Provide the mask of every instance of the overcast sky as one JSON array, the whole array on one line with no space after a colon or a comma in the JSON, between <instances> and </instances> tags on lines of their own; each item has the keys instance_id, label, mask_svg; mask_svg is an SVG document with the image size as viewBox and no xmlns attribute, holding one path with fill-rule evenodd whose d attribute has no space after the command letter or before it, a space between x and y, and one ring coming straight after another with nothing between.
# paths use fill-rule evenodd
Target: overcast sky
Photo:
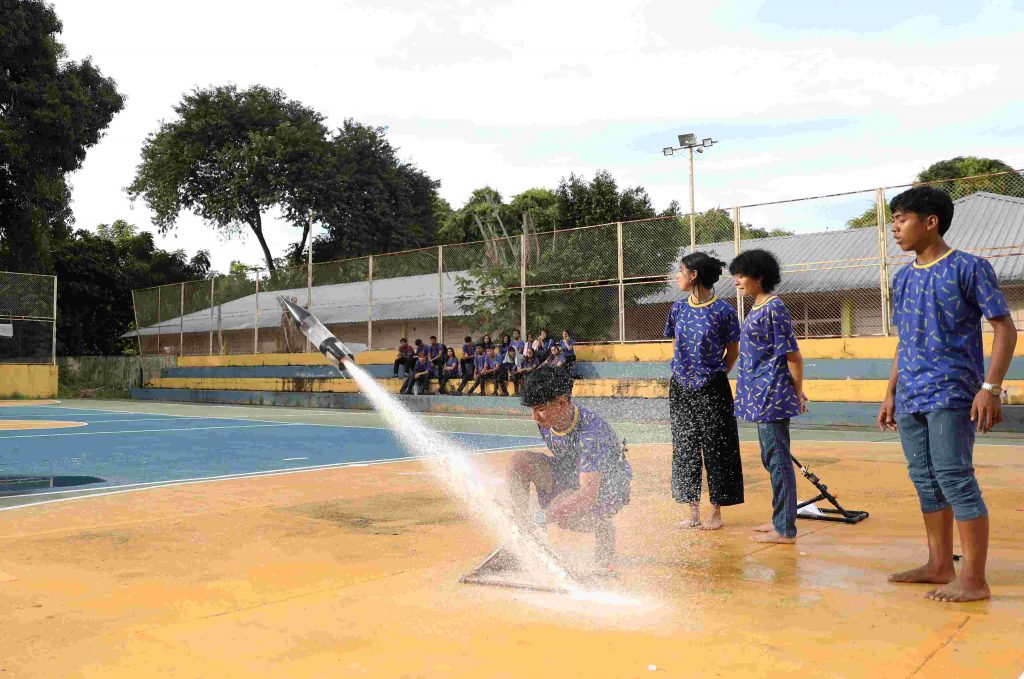
<instances>
[{"instance_id":1,"label":"overcast sky","mask_svg":"<svg viewBox=\"0 0 1024 679\"><path fill-rule=\"evenodd\" d=\"M1024 0L951 3L917 0L714 2L598 2L570 0L471 1L205 0L56 0L53 4L64 25L62 40L74 60L90 56L127 98L125 106L72 180L76 226L86 229L121 218L154 231L144 203L130 204L122 189L132 180L142 143L190 89L230 83L276 87L322 113L333 127L350 117L367 124L385 125L401 156L441 181L440 193L456 208L464 203L473 189L488 184L508 198L532 186L555 187L561 177L609 169L622 186L644 185L659 210L673 199L688 205L686 156L663 157L660 150L684 131L721 141L696 161L697 209L745 204L908 182L929 163L957 155L987 155L1024 168L1024 102L1020 95ZM874 199L866 196L745 211L744 221L805 231L839 227ZM254 237L224 242L197 217L182 214L175 232L157 241L167 249L210 249L215 269L225 271L232 259L256 265L263 259ZM280 256L299 233L281 222L266 227L273 255Z\"/></svg>"}]
</instances>

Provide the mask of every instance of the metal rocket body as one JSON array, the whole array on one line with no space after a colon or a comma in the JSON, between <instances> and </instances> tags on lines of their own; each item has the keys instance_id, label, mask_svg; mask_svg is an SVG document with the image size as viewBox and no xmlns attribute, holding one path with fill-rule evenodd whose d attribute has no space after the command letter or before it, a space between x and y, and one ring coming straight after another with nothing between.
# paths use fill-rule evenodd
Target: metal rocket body
<instances>
[{"instance_id":1,"label":"metal rocket body","mask_svg":"<svg viewBox=\"0 0 1024 679\"><path fill-rule=\"evenodd\" d=\"M300 332L337 368L343 371L342 363L346 360L354 360L354 354L312 314L301 307L291 302L282 296L278 296L278 300L282 307L289 313Z\"/></svg>"}]
</instances>

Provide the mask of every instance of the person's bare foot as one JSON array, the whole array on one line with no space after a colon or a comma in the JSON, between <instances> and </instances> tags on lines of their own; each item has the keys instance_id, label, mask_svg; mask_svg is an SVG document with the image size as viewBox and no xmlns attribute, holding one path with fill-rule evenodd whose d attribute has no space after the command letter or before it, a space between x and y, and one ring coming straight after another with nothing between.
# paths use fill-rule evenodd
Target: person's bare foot
<instances>
[{"instance_id":1,"label":"person's bare foot","mask_svg":"<svg viewBox=\"0 0 1024 679\"><path fill-rule=\"evenodd\" d=\"M751 536L750 540L754 542L761 543L790 544L795 544L797 538L788 538L774 531L774 529L770 532L765 532L756 536Z\"/></svg>"},{"instance_id":2,"label":"person's bare foot","mask_svg":"<svg viewBox=\"0 0 1024 679\"><path fill-rule=\"evenodd\" d=\"M945 586L931 591L926 594L926 598L941 602L967 602L988 599L991 595L987 582L983 580L979 583L966 583L961 578L957 578Z\"/></svg>"},{"instance_id":3,"label":"person's bare foot","mask_svg":"<svg viewBox=\"0 0 1024 679\"><path fill-rule=\"evenodd\" d=\"M699 527L702 530L712 531L721 529L724 525L720 510L717 507L713 508L711 517Z\"/></svg>"},{"instance_id":4,"label":"person's bare foot","mask_svg":"<svg viewBox=\"0 0 1024 679\"><path fill-rule=\"evenodd\" d=\"M957 577L951 564L948 568L934 567L928 564L919 567L888 575L888 581L896 583L918 583L947 584L953 581Z\"/></svg>"},{"instance_id":5,"label":"person's bare foot","mask_svg":"<svg viewBox=\"0 0 1024 679\"><path fill-rule=\"evenodd\" d=\"M766 533L770 533L775 532L774 524L770 523L766 523L752 528L754 532Z\"/></svg>"},{"instance_id":6,"label":"person's bare foot","mask_svg":"<svg viewBox=\"0 0 1024 679\"><path fill-rule=\"evenodd\" d=\"M701 520L699 516L691 516L691 517L681 522L681 527L686 528L697 528L701 526Z\"/></svg>"}]
</instances>

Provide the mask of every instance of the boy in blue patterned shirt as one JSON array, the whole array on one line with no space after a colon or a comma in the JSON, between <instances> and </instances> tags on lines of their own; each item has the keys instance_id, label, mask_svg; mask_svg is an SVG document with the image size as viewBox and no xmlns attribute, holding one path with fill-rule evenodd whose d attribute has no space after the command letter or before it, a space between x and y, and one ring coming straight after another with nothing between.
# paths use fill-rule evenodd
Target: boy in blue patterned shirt
<instances>
[{"instance_id":1,"label":"boy in blue patterned shirt","mask_svg":"<svg viewBox=\"0 0 1024 679\"><path fill-rule=\"evenodd\" d=\"M894 238L902 250L916 253L916 260L900 269L893 280L893 318L900 339L885 399L878 413L879 428L899 430L910 477L918 493L927 535L929 557L926 565L889 576L891 582L931 583L943 585L926 593L927 598L944 602L962 602L989 598L990 592L985 575L989 533L988 512L972 467L975 430L986 432L1001 420L1001 382L1007 371L1016 345L1016 330L992 265L984 259L949 248L943 237L950 226L955 207L946 192L922 185L903 192L891 200ZM990 368L985 376L981 328L982 315L989 320L994 332ZM953 524L955 517L964 554L960 576L956 576L953 560Z\"/></svg>"},{"instance_id":2,"label":"boy in blue patterned shirt","mask_svg":"<svg viewBox=\"0 0 1024 679\"><path fill-rule=\"evenodd\" d=\"M735 416L757 424L763 466L769 471L773 493L773 522L754 528L761 534L751 539L757 542L793 544L796 536L797 495L795 473L790 451L790 419L806 411L806 398L803 394L803 360L797 344L790 314L781 299L771 293L781 281L780 268L775 256L764 250L756 249L741 253L730 264L739 300L744 296L753 296L753 304L741 329L735 404Z\"/></svg>"},{"instance_id":3,"label":"boy in blue patterned shirt","mask_svg":"<svg viewBox=\"0 0 1024 679\"><path fill-rule=\"evenodd\" d=\"M508 468L508 480L514 513L521 522L528 523L530 484L536 487L538 500L547 522L569 530L595 534L595 559L599 566L611 568L615 555L615 529L612 518L630 501L632 470L625 456L624 446L608 423L595 413L572 402L572 381L567 371L562 367L540 366L525 380L521 394L521 404L530 408L541 435L551 454L532 451L520 451L513 456Z\"/></svg>"}]
</instances>

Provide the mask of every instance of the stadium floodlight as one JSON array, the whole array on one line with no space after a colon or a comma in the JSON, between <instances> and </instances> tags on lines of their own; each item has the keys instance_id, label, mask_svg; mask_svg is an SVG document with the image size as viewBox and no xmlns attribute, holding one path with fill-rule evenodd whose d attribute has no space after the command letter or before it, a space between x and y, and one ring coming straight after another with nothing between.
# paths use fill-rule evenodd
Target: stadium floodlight
<instances>
[{"instance_id":1,"label":"stadium floodlight","mask_svg":"<svg viewBox=\"0 0 1024 679\"><path fill-rule=\"evenodd\" d=\"M695 251L696 245L695 212L694 181L693 156L695 150L699 153L703 153L705 148L709 148L717 142L711 138L703 138L699 143L694 133L685 133L677 136L679 147L663 147L663 156L673 156L675 151L687 150L689 158L690 202L691 252Z\"/></svg>"}]
</instances>

